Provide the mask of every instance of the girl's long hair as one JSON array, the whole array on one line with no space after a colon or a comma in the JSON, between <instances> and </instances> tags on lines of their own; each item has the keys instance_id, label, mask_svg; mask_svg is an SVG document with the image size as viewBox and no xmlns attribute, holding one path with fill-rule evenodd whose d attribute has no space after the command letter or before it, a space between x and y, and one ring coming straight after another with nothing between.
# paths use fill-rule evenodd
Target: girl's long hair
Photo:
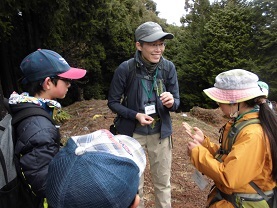
<instances>
[{"instance_id":1,"label":"girl's long hair","mask_svg":"<svg viewBox=\"0 0 277 208\"><path fill-rule=\"evenodd\" d=\"M267 135L270 145L271 150L272 162L273 169L272 170L272 177L275 182L277 182L277 115L275 111L269 107L267 100L263 97L258 97L256 98L245 102L250 106L260 105L259 106L259 118L260 122L265 134Z\"/></svg>"}]
</instances>

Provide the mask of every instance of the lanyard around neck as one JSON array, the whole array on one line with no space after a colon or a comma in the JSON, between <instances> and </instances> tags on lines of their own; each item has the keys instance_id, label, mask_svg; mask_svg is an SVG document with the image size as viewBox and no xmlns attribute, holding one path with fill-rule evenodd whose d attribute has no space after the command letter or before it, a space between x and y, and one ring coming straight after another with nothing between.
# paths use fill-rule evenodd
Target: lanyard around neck
<instances>
[{"instance_id":1,"label":"lanyard around neck","mask_svg":"<svg viewBox=\"0 0 277 208\"><path fill-rule=\"evenodd\" d=\"M142 84L145 91L147 95L149 101L151 99L155 83L156 83L156 79L158 72L158 68L157 68L154 76L153 79L152 85L150 90L148 90L146 84L145 85L145 80L141 79Z\"/></svg>"}]
</instances>

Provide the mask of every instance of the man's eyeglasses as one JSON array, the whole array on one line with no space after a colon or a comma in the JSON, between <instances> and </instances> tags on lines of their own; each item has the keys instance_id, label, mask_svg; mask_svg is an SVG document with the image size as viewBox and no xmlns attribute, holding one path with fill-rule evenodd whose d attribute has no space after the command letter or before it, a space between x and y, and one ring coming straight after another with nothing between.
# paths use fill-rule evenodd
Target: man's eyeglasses
<instances>
[{"instance_id":1,"label":"man's eyeglasses","mask_svg":"<svg viewBox=\"0 0 277 208\"><path fill-rule=\"evenodd\" d=\"M163 42L158 44L156 43L146 43L147 45L151 47L156 49L157 48L162 48L166 46L166 44L167 43Z\"/></svg>"},{"instance_id":2,"label":"man's eyeglasses","mask_svg":"<svg viewBox=\"0 0 277 208\"><path fill-rule=\"evenodd\" d=\"M167 45L166 44L165 42L156 43L156 42L149 43L149 42L140 41L138 42L142 45L146 44L148 46L152 48L156 48L155 49L159 47L159 48L163 48Z\"/></svg>"}]
</instances>

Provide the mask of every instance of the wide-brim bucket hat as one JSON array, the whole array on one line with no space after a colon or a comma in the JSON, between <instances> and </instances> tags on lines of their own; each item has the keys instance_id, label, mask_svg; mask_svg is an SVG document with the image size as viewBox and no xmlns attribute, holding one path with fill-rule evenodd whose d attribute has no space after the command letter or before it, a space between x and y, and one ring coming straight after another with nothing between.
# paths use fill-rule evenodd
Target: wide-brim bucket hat
<instances>
[{"instance_id":1,"label":"wide-brim bucket hat","mask_svg":"<svg viewBox=\"0 0 277 208\"><path fill-rule=\"evenodd\" d=\"M259 79L257 75L249 71L241 69L233 69L228 71L223 72L216 76L215 81L214 87L203 90L206 95L213 100L219 103L223 103L227 104L238 103L252 99L256 97L262 96L266 96L266 93L262 91L258 84Z\"/></svg>"}]
</instances>

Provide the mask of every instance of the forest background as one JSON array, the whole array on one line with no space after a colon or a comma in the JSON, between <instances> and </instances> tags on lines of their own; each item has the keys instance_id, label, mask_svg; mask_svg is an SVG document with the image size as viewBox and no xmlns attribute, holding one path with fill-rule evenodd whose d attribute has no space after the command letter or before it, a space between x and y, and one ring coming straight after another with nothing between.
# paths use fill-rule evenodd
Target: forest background
<instances>
[{"instance_id":1,"label":"forest background","mask_svg":"<svg viewBox=\"0 0 277 208\"><path fill-rule=\"evenodd\" d=\"M113 73L121 62L133 56L135 51L134 32L138 25L146 21L154 21L159 23L166 31L174 34L175 38L167 42L166 50L164 56L175 64L177 70L180 88L181 103L180 110L187 111L194 106L206 108L215 107L213 102L205 97L202 90L213 85L215 76L219 73L234 68L242 68L256 73L262 81L268 82L270 89L269 100L277 100L277 8L275 0L255 0L251 1L239 0L226 0L209 2L209 0L184 0L184 6L185 16L180 17L181 26L167 24L165 19L158 18L159 11L156 10L156 3L151 0L32 0L25 1L6 0L1 0L0 7L0 118L4 115L5 111L2 104L2 97L8 97L14 91L21 92L20 84L21 72L19 67L20 63L25 56L39 48L51 49L62 55L71 66L83 68L88 71L86 78L77 84L72 86L68 96L62 101L62 105L67 106L78 100L106 99Z\"/></svg>"}]
</instances>

